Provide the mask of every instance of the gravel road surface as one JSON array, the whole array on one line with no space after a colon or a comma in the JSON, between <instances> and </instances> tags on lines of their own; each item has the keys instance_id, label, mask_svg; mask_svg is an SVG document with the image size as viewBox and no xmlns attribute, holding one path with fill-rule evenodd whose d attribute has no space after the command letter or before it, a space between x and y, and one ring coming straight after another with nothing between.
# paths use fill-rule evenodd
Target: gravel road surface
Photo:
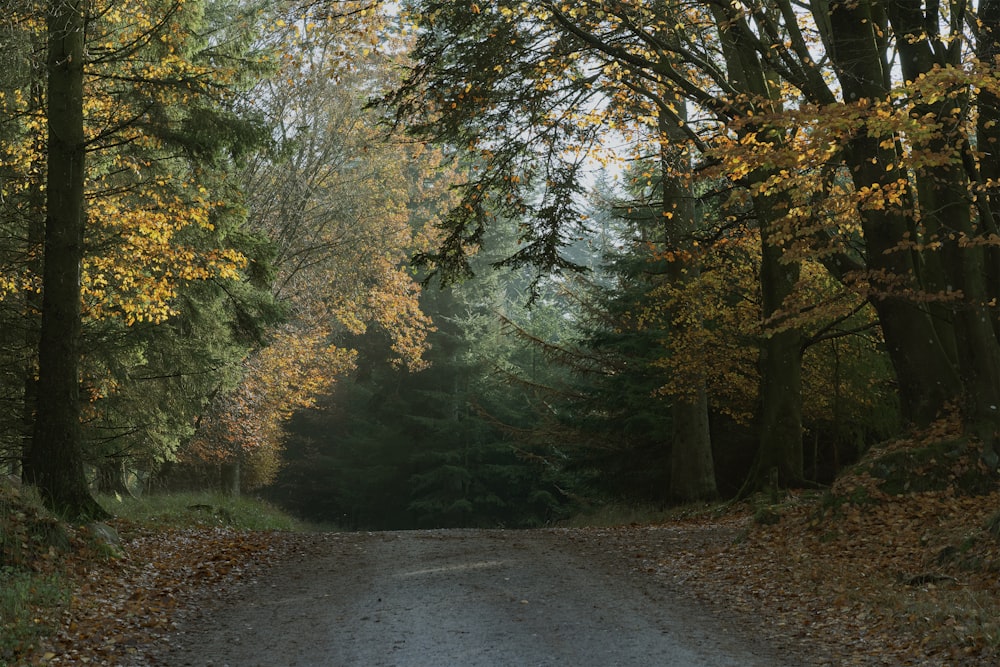
<instances>
[{"instance_id":1,"label":"gravel road surface","mask_svg":"<svg viewBox=\"0 0 1000 667\"><path fill-rule=\"evenodd\" d=\"M225 600L209 601L183 619L181 629L159 653L147 656L146 666L270 667L486 667L555 666L578 667L776 667L802 664L725 619L719 618L647 577L638 576L621 558L583 549L564 531L443 530L376 533L334 533L317 536L316 548L236 587Z\"/></svg>"}]
</instances>

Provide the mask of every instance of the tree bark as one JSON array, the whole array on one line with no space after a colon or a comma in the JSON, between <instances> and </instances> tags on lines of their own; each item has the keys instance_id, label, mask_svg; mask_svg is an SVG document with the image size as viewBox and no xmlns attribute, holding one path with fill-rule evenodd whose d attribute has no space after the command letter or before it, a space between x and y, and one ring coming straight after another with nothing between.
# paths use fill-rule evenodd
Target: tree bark
<instances>
[{"instance_id":1,"label":"tree bark","mask_svg":"<svg viewBox=\"0 0 1000 667\"><path fill-rule=\"evenodd\" d=\"M661 211L665 227L664 235L667 248L675 253L675 260L668 262L667 279L674 285L682 285L697 277L700 271L698 259L688 256L693 249L691 234L698 227L699 215L692 188L690 158L684 135L680 132L675 119L664 110L659 117L661 173L663 193ZM674 499L684 502L713 498L718 495L709 424L707 392L703 380L698 386L686 388L672 398L671 412L673 432L670 467L670 491ZM686 103L681 97L674 100L676 114L682 123L687 121Z\"/></svg>"},{"instance_id":2,"label":"tree bark","mask_svg":"<svg viewBox=\"0 0 1000 667\"><path fill-rule=\"evenodd\" d=\"M993 327L991 310L987 305L992 290L986 285L988 254L979 242L993 222L987 214L979 221L974 220L968 166L959 158L967 146L963 125L969 101L967 92L956 92L917 106L912 113L918 116L934 116L940 128L932 137L917 141L913 149L923 154L954 156L948 162L912 166L924 240L940 245L938 250L923 250L919 255L921 273L914 272L920 287L929 294L945 294L946 300L926 306L944 351L958 376L959 392L951 397L961 409L967 425L984 443L988 456L994 459L993 444L1000 421L1000 350ZM901 0L887 5L887 17L895 35L903 78L912 82L938 68L960 66L960 52L940 36L939 8L926 7L918 0ZM867 168L869 179L877 175ZM855 150L855 163L861 157Z\"/></svg>"},{"instance_id":3,"label":"tree bark","mask_svg":"<svg viewBox=\"0 0 1000 667\"><path fill-rule=\"evenodd\" d=\"M83 64L86 0L50 0L47 19L48 47L48 147L42 313L39 353L38 400L33 439L27 461L26 478L38 487L46 504L57 513L72 519L98 518L107 515L93 498L85 478L80 421L81 411L79 388L79 344L81 332L81 269L84 223L85 140L83 125Z\"/></svg>"},{"instance_id":4,"label":"tree bark","mask_svg":"<svg viewBox=\"0 0 1000 667\"><path fill-rule=\"evenodd\" d=\"M800 274L800 263L786 258L786 245L775 227L788 207L783 194L760 192L756 187L769 181L773 174L771 169L759 168L749 175L751 195L761 243L760 289L764 331L760 346L758 364L760 373L759 448L754 482L756 486L774 483L784 486L799 486L804 480L801 365L804 338L799 326L782 326L782 310L788 297L796 290ZM715 9L722 51L733 86L747 96L746 104L756 111L774 112L780 109L780 94L771 83L772 74L761 60L754 45L746 40L747 28L738 29L735 18L720 9ZM785 140L778 129L761 124L749 123L739 130L743 137L753 135L759 143L777 146Z\"/></svg>"},{"instance_id":5,"label":"tree bark","mask_svg":"<svg viewBox=\"0 0 1000 667\"><path fill-rule=\"evenodd\" d=\"M699 386L693 398L675 398L671 408L673 435L670 468L670 486L672 498L684 502L711 499L718 495L710 434L707 393L704 386Z\"/></svg>"},{"instance_id":6,"label":"tree bark","mask_svg":"<svg viewBox=\"0 0 1000 667\"><path fill-rule=\"evenodd\" d=\"M950 324L930 315L930 307L904 295L907 290L922 291L919 267L913 254L900 249L900 244L913 230L913 221L907 211L913 207L912 196L909 205L890 209L860 211L867 252L868 266L875 290L871 300L879 316L888 352L897 377L904 416L912 422L922 425L930 422L962 397L962 382L949 351ZM889 99L889 67L878 35L887 31L883 7L879 3L835 0L829 4L829 34L827 38L831 58L837 66L845 102L851 104L873 103ZM907 178L897 148L861 129L849 141L845 155L856 188L893 187L898 180ZM880 291L877 281L881 276L887 280Z\"/></svg>"},{"instance_id":7,"label":"tree bark","mask_svg":"<svg viewBox=\"0 0 1000 667\"><path fill-rule=\"evenodd\" d=\"M984 88L978 95L976 107L978 112L976 129L977 147L980 152L979 171L979 185L1000 180L1000 96ZM982 0L979 9L980 28L976 48L976 57L983 64L993 68L1000 68L1000 0ZM980 195L986 206L980 208L984 233L1000 234L1000 198L994 188L988 188L986 196ZM988 294L989 299L995 299L1000 303L1000 247L992 245L987 248L987 283L991 288ZM1000 337L1000 311L994 309L992 320L995 334Z\"/></svg>"},{"instance_id":8,"label":"tree bark","mask_svg":"<svg viewBox=\"0 0 1000 667\"><path fill-rule=\"evenodd\" d=\"M762 254L760 280L765 331L759 354L760 377L759 450L757 472L758 484L774 480L781 486L798 486L804 481L801 366L804 335L798 327L781 327L780 313L786 299L796 288L800 271L799 263L783 261L784 247L773 240L766 208L769 203L765 201L755 203L761 234ZM773 333L767 329L778 327Z\"/></svg>"}]
</instances>

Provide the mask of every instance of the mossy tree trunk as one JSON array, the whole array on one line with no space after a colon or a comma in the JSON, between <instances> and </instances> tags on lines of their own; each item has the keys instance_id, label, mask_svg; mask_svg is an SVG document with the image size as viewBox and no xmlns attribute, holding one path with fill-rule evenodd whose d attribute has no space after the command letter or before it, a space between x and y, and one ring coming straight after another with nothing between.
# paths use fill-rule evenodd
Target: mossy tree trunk
<instances>
[{"instance_id":1,"label":"mossy tree trunk","mask_svg":"<svg viewBox=\"0 0 1000 667\"><path fill-rule=\"evenodd\" d=\"M92 496L85 476L82 443L79 383L79 344L81 333L81 271L84 223L85 138L83 124L83 70L86 0L51 0L47 15L48 53L47 69L48 139L42 314L39 350L38 398L32 443L26 461L26 478L38 487L46 504L57 513L72 519L98 518L106 514Z\"/></svg>"}]
</instances>

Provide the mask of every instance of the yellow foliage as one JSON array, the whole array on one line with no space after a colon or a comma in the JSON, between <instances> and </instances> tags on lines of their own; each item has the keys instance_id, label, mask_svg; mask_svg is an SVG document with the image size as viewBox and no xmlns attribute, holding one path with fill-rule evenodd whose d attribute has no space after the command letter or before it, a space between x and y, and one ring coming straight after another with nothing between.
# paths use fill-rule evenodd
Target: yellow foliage
<instances>
[{"instance_id":1,"label":"yellow foliage","mask_svg":"<svg viewBox=\"0 0 1000 667\"><path fill-rule=\"evenodd\" d=\"M250 228L272 239L277 246L275 295L290 307L290 322L245 361L243 381L235 391L218 399L185 456L201 461L254 460L271 470L278 463L283 437L282 424L295 411L308 407L354 367L356 353L335 343L347 333L359 335L376 326L389 335L395 362L415 371L421 369L431 320L419 308L420 287L405 264L414 251L430 249L436 244L435 216L448 205L448 180L442 152L413 142L385 138L377 116L361 107L381 76L389 83L395 67L374 51L366 52L379 39L382 17L368 12L349 25L316 6L273 27L284 52L280 69L267 85L266 98L276 106L270 112L288 125L283 130L297 139L287 162L263 165L245 175ZM363 3L339 3L338 11L361 10ZM295 30L296 25L311 25L310 30Z\"/></svg>"},{"instance_id":2,"label":"yellow foliage","mask_svg":"<svg viewBox=\"0 0 1000 667\"><path fill-rule=\"evenodd\" d=\"M156 153L163 147L148 129L147 113L156 106L178 121L184 105L197 97L225 95L225 86L234 80L236 71L230 67L199 65L182 55L196 49L195 35L187 26L189 7L181 2L165 10L162 4L140 0L103 0L92 4L87 37L88 60L84 85L85 134L91 147L86 187L88 252L81 270L85 316L96 318L116 317L128 324L163 321L175 312L172 304L182 283L212 279L235 280L246 259L231 250L178 243L177 234L192 227L211 232L211 215L222 204L212 199L204 173L190 170L183 160ZM3 181L4 196L43 190L45 117L22 90L0 98L4 113L20 117L18 140L0 147L0 168L12 175ZM0 268L0 299L20 290L36 289L37 280L26 265ZM44 35L44 8L40 5L20 23L23 30L37 30L36 41Z\"/></svg>"},{"instance_id":3,"label":"yellow foliage","mask_svg":"<svg viewBox=\"0 0 1000 667\"><path fill-rule=\"evenodd\" d=\"M759 390L758 350L761 339L783 328L801 328L808 337L825 333L831 322L843 321L842 330L855 330L853 334L808 347L803 359L803 418L806 423L828 422L836 415L862 414L887 395L889 387L858 386L857 364L868 366L877 355L880 341L877 328L865 329L876 321L872 308L865 305L863 296L838 284L817 261L804 261L797 289L768 322L762 319L757 271L759 266L759 239L751 229L742 234L733 234L702 256L703 269L685 283L666 283L655 290L656 304L644 313L641 325L663 330L663 354L657 364L671 380L659 390L665 395L692 398L691 393L704 384L714 409L742 424L751 424L756 413Z\"/></svg>"}]
</instances>

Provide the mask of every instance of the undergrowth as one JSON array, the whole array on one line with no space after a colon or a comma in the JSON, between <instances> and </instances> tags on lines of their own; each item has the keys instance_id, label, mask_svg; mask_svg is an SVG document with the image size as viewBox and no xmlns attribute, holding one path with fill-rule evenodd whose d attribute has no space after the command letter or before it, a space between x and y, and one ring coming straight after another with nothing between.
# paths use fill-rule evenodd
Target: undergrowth
<instances>
[{"instance_id":1,"label":"undergrowth","mask_svg":"<svg viewBox=\"0 0 1000 667\"><path fill-rule=\"evenodd\" d=\"M58 608L68 600L68 584L56 565L63 550L69 546L68 538L56 519L46 511L36 493L4 483L0 485L0 667L14 665L15 656L32 646L38 638L54 630L47 621L48 615L35 613L40 609Z\"/></svg>"},{"instance_id":2,"label":"undergrowth","mask_svg":"<svg viewBox=\"0 0 1000 667\"><path fill-rule=\"evenodd\" d=\"M107 563L123 556L119 548L95 537L103 531L62 523L46 510L34 489L0 479L0 667L13 667L57 629L62 611L72 598L78 573L97 563ZM100 497L99 502L116 517L110 524L126 532L167 532L171 530L205 527L223 527L243 531L303 530L305 526L273 506L253 498L234 498L214 493L181 493L122 499L111 496Z\"/></svg>"},{"instance_id":3,"label":"undergrowth","mask_svg":"<svg viewBox=\"0 0 1000 667\"><path fill-rule=\"evenodd\" d=\"M1000 652L1000 486L996 471L987 466L981 443L962 435L960 425L945 419L922 432L915 432L872 448L855 466L843 472L824 494L790 493L784 501L755 516L757 525L742 536L741 544L751 561L794 563L774 586L774 597L781 597L782 586L822 600L810 621L817 631L823 627L819 614L829 623L851 629L856 625L870 632L881 631L895 642L894 650L916 656L906 664L993 665Z\"/></svg>"},{"instance_id":4,"label":"undergrowth","mask_svg":"<svg viewBox=\"0 0 1000 667\"><path fill-rule=\"evenodd\" d=\"M152 528L165 527L181 528L211 525L224 526L244 530L303 530L307 527L301 522L262 500L244 496L236 497L210 492L188 492L165 494L151 494L135 498L120 498L112 496L102 496L100 500L103 506L118 518Z\"/></svg>"},{"instance_id":5,"label":"undergrowth","mask_svg":"<svg viewBox=\"0 0 1000 667\"><path fill-rule=\"evenodd\" d=\"M4 666L16 664L9 661L39 638L55 629L44 620L45 616L38 616L33 612L37 607L57 608L66 603L69 598L66 580L58 574L41 574L10 566L0 567L0 665Z\"/></svg>"}]
</instances>

